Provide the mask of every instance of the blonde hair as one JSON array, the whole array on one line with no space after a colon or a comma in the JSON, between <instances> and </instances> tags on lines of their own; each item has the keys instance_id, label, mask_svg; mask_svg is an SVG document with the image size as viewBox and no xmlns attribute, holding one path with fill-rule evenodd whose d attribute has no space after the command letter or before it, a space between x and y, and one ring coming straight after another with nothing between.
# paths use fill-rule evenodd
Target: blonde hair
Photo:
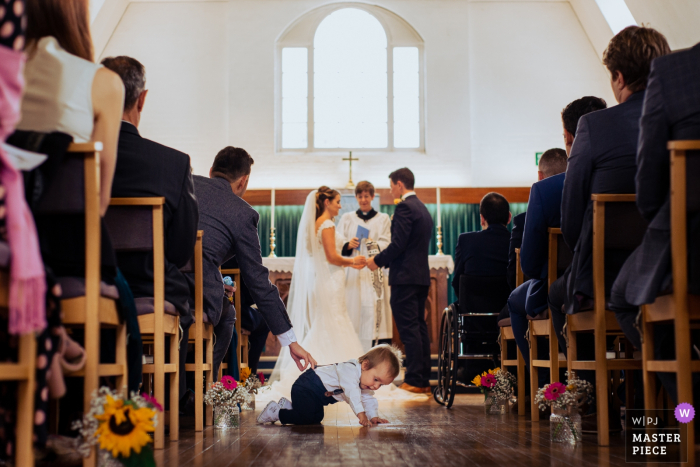
<instances>
[{"instance_id":1,"label":"blonde hair","mask_svg":"<svg viewBox=\"0 0 700 467\"><path fill-rule=\"evenodd\" d=\"M367 361L369 365L368 369L371 369L385 362L389 364L392 378L395 378L399 374L403 357L403 353L397 347L386 344L381 344L372 348L358 359L361 364L365 361Z\"/></svg>"}]
</instances>

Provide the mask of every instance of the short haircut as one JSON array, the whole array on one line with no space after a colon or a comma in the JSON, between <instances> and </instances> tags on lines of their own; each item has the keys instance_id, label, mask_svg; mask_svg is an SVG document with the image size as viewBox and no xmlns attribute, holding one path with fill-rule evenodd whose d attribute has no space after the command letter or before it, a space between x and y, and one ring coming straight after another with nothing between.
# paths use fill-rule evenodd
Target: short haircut
<instances>
[{"instance_id":1,"label":"short haircut","mask_svg":"<svg viewBox=\"0 0 700 467\"><path fill-rule=\"evenodd\" d=\"M480 203L480 213L489 225L495 224L508 225L510 213L509 204L505 197L498 193L490 192L483 197Z\"/></svg>"},{"instance_id":2,"label":"short haircut","mask_svg":"<svg viewBox=\"0 0 700 467\"><path fill-rule=\"evenodd\" d=\"M569 103L562 111L562 120L564 128L573 136L575 136L579 119L584 115L589 113L607 108L607 104L604 99L593 96L586 96Z\"/></svg>"},{"instance_id":3,"label":"short haircut","mask_svg":"<svg viewBox=\"0 0 700 467\"><path fill-rule=\"evenodd\" d=\"M603 54L603 63L614 77L619 72L624 78L626 85L632 93L646 89L647 81L652 61L656 58L671 53L670 48L666 39L663 35L654 29L642 26L629 26L621 31L612 38Z\"/></svg>"},{"instance_id":4,"label":"short haircut","mask_svg":"<svg viewBox=\"0 0 700 467\"><path fill-rule=\"evenodd\" d=\"M544 173L545 177L549 177L555 175L566 172L567 164L567 154L565 150L560 148L553 148L544 152L540 158L538 166L539 170Z\"/></svg>"},{"instance_id":5,"label":"short haircut","mask_svg":"<svg viewBox=\"0 0 700 467\"><path fill-rule=\"evenodd\" d=\"M367 192L371 195L369 196L374 196L375 192L375 188L373 184L371 182L367 181L361 181L356 185L355 190L355 194L356 196L362 193L363 192Z\"/></svg>"},{"instance_id":6,"label":"short haircut","mask_svg":"<svg viewBox=\"0 0 700 467\"><path fill-rule=\"evenodd\" d=\"M251 167L254 163L253 158L244 149L228 146L221 150L215 157L212 167L212 175L220 176L232 183L244 176L251 174Z\"/></svg>"},{"instance_id":7,"label":"short haircut","mask_svg":"<svg viewBox=\"0 0 700 467\"><path fill-rule=\"evenodd\" d=\"M397 170L396 170L389 175L389 177L394 184L397 184L400 180L406 189L410 190L414 190L415 178L413 172L407 168L402 168Z\"/></svg>"},{"instance_id":8,"label":"short haircut","mask_svg":"<svg viewBox=\"0 0 700 467\"><path fill-rule=\"evenodd\" d=\"M145 68L140 62L133 58L126 56L118 56L116 57L109 57L102 60L101 64L119 75L124 85L125 91L124 110L130 110L135 106L141 93L145 90L146 81Z\"/></svg>"},{"instance_id":9,"label":"short haircut","mask_svg":"<svg viewBox=\"0 0 700 467\"><path fill-rule=\"evenodd\" d=\"M381 344L372 348L365 354L358 358L360 364L368 360L369 370L383 363L388 363L391 374L389 376L396 378L400 371L403 358L403 354L397 347L386 344Z\"/></svg>"}]
</instances>

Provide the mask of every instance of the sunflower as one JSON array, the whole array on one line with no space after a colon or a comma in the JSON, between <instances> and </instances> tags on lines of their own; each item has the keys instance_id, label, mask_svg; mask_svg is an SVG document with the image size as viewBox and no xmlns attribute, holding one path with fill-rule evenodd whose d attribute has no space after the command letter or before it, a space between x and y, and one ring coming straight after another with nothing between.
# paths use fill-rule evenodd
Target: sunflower
<instances>
[{"instance_id":1,"label":"sunflower","mask_svg":"<svg viewBox=\"0 0 700 467\"><path fill-rule=\"evenodd\" d=\"M149 432L155 432L153 419L156 412L147 408L139 408L130 404L125 404L123 400L106 395L107 402L104 407L104 414L94 416L101 423L94 434L99 440L100 448L111 452L115 459L120 455L125 458L130 456L132 450L138 454L142 448L152 441Z\"/></svg>"},{"instance_id":2,"label":"sunflower","mask_svg":"<svg viewBox=\"0 0 700 467\"><path fill-rule=\"evenodd\" d=\"M482 386L481 381L481 375L478 375L471 381L475 386L480 387Z\"/></svg>"},{"instance_id":3,"label":"sunflower","mask_svg":"<svg viewBox=\"0 0 700 467\"><path fill-rule=\"evenodd\" d=\"M246 367L240 369L240 382L241 386L245 386L245 382L247 381L251 374L251 372L250 368Z\"/></svg>"}]
</instances>

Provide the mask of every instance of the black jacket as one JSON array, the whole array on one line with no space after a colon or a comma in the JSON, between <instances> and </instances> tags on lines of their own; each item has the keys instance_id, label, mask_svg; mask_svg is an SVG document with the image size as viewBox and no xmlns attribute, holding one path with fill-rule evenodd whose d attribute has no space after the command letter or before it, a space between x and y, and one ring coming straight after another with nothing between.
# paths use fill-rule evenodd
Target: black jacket
<instances>
[{"instance_id":1,"label":"black jacket","mask_svg":"<svg viewBox=\"0 0 700 467\"><path fill-rule=\"evenodd\" d=\"M165 299L173 304L182 316L189 315L189 288L183 273L179 271L193 256L198 220L198 208L193 185L189 155L141 137L136 127L127 122L122 122L118 145L117 164L112 189L112 197L165 197L165 204L163 212L165 239ZM135 297L153 297L153 253L135 252L118 252L117 262L132 290Z\"/></svg>"},{"instance_id":2,"label":"black jacket","mask_svg":"<svg viewBox=\"0 0 700 467\"><path fill-rule=\"evenodd\" d=\"M510 239L511 235L506 227L502 225L491 225L486 230L464 233L459 236L458 243L455 252L455 266L452 284L455 294L459 298L459 277L464 274L474 276L506 276L508 264L508 258Z\"/></svg>"}]
</instances>

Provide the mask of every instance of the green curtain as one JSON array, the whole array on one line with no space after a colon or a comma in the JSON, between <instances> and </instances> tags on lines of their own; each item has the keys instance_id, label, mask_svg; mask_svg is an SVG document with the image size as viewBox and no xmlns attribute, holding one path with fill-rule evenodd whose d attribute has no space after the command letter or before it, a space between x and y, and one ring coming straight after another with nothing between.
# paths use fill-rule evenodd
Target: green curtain
<instances>
[{"instance_id":1,"label":"green curtain","mask_svg":"<svg viewBox=\"0 0 700 467\"><path fill-rule=\"evenodd\" d=\"M454 256L458 238L461 233L476 231L480 229L479 204L441 204L441 212L443 243L443 253ZM276 255L281 257L286 256L295 256L297 233L298 227L303 211L303 206L276 206L275 211L276 235ZM269 255L270 216L271 212L270 206L252 206L261 215L258 228L263 257ZM510 203L510 209L513 217L525 211L528 203ZM437 226L437 204L427 204L426 206ZM395 210L395 205L382 205L379 210L391 216ZM429 248L429 253L433 256L437 251L437 239L434 235ZM450 303L457 301L450 284L448 294ZM512 229L512 222L507 228ZM451 285L452 276L449 279Z\"/></svg>"}]
</instances>

